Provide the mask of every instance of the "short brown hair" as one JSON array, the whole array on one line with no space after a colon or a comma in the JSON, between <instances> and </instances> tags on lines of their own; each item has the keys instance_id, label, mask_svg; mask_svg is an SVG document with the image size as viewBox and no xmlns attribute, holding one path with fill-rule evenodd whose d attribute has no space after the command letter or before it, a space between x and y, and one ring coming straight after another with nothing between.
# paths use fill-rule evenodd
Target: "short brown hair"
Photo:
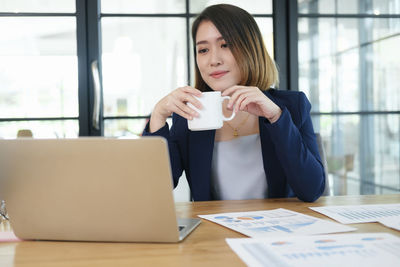
<instances>
[{"instance_id":1,"label":"short brown hair","mask_svg":"<svg viewBox=\"0 0 400 267\"><path fill-rule=\"evenodd\" d=\"M196 55L196 36L199 25L203 21L209 21L213 23L229 46L234 57L240 69L241 77L240 85L251 86L255 86L262 90L267 90L273 85L278 85L279 79L278 72L274 62L269 55L266 49L261 33L255 20L247 11L235 6L227 4L220 4L211 6L203 10L195 20L192 26L192 35L194 47L194 55ZM211 89L202 78L197 65L196 56L195 57L195 87L202 91L210 91Z\"/></svg>"}]
</instances>

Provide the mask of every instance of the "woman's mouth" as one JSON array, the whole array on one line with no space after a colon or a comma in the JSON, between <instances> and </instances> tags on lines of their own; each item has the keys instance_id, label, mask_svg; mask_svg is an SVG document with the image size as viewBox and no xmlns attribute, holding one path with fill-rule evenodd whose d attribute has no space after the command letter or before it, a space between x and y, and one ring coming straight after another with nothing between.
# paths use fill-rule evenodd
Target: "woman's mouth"
<instances>
[{"instance_id":1,"label":"woman's mouth","mask_svg":"<svg viewBox=\"0 0 400 267\"><path fill-rule=\"evenodd\" d=\"M223 77L226 73L227 75L228 71L215 71L211 73L210 76L217 79Z\"/></svg>"}]
</instances>

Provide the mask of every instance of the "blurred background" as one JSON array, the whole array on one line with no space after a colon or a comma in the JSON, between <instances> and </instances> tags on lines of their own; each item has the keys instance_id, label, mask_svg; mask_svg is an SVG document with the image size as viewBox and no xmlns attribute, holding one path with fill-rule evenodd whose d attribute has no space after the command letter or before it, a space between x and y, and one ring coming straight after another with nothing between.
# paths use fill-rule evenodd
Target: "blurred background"
<instances>
[{"instance_id":1,"label":"blurred background","mask_svg":"<svg viewBox=\"0 0 400 267\"><path fill-rule=\"evenodd\" d=\"M268 51L276 60L281 76L280 90L299 90L305 92L312 104L312 115L315 131L321 134L328 165L331 195L385 194L400 193L400 55L400 0L232 0L228 1L182 0L0 0L0 138L13 138L31 135L35 138L75 138L79 136L101 136L125 138L134 138L140 134L153 107L159 99L175 88L193 83L193 54L190 33L192 20L207 6L219 3L228 3L242 7L254 16L262 32ZM99 125L92 124L95 92L91 66L94 61L98 62L101 84L100 93ZM184 178L175 192L175 201L189 201L189 192Z\"/></svg>"}]
</instances>

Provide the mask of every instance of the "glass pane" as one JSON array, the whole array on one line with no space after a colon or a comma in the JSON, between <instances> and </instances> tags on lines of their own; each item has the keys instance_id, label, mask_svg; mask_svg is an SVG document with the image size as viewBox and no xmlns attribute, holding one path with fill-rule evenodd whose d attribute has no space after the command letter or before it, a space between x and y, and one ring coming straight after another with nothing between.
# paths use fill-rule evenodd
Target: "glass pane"
<instances>
[{"instance_id":1,"label":"glass pane","mask_svg":"<svg viewBox=\"0 0 400 267\"><path fill-rule=\"evenodd\" d=\"M74 138L78 137L79 133L79 125L78 120L57 120L55 121L40 121L4 122L0 122L0 138L9 139L13 139L17 137L18 133L23 136L27 136L30 132L34 138Z\"/></svg>"},{"instance_id":2,"label":"glass pane","mask_svg":"<svg viewBox=\"0 0 400 267\"><path fill-rule=\"evenodd\" d=\"M271 18L263 18L257 17L255 19L259 27L264 40L267 50L269 54L273 59L274 56L274 51L273 40L274 42L273 35L273 19Z\"/></svg>"},{"instance_id":3,"label":"glass pane","mask_svg":"<svg viewBox=\"0 0 400 267\"><path fill-rule=\"evenodd\" d=\"M101 12L104 13L184 13L186 10L185 4L185 0L145 0L147 1L139 0L101 0Z\"/></svg>"},{"instance_id":4,"label":"glass pane","mask_svg":"<svg viewBox=\"0 0 400 267\"><path fill-rule=\"evenodd\" d=\"M336 5L335 4L336 1L328 0L298 0L298 12L301 13L334 13Z\"/></svg>"},{"instance_id":5,"label":"glass pane","mask_svg":"<svg viewBox=\"0 0 400 267\"><path fill-rule=\"evenodd\" d=\"M102 18L102 42L104 112L104 116L149 115L155 104L164 96L178 87L187 85L187 64L185 19L181 18Z\"/></svg>"},{"instance_id":6,"label":"glass pane","mask_svg":"<svg viewBox=\"0 0 400 267\"><path fill-rule=\"evenodd\" d=\"M75 6L76 0L55 0L57 1L51 0L0 0L0 12L41 12L46 13L46 12L69 13L74 13L76 9L75 10Z\"/></svg>"},{"instance_id":7,"label":"glass pane","mask_svg":"<svg viewBox=\"0 0 400 267\"><path fill-rule=\"evenodd\" d=\"M326 115L322 116L313 116L313 122L316 132L320 132L323 140L325 150L327 157L329 176L332 181L334 194L336 195L351 194L375 194L398 193L400 189L400 157L399 153L400 149L400 115L347 115L337 116Z\"/></svg>"},{"instance_id":8,"label":"glass pane","mask_svg":"<svg viewBox=\"0 0 400 267\"><path fill-rule=\"evenodd\" d=\"M76 25L75 18L57 17L24 18L16 17L1 17L0 22L0 68L0 111L1 117L60 117L65 116L78 117L78 89L76 45Z\"/></svg>"},{"instance_id":9,"label":"glass pane","mask_svg":"<svg viewBox=\"0 0 400 267\"><path fill-rule=\"evenodd\" d=\"M336 111L360 111L381 110L385 111L400 110L400 98L397 85L400 84L400 61L392 55L397 54L397 47L400 47L400 21L395 19L345 19L325 18L317 19L301 18L298 23L299 37L298 47L299 51L299 88L308 95L313 105L313 111L331 112Z\"/></svg>"},{"instance_id":10,"label":"glass pane","mask_svg":"<svg viewBox=\"0 0 400 267\"><path fill-rule=\"evenodd\" d=\"M136 138L141 135L143 131L148 120L146 119L108 119L104 120L104 136L109 137L125 137Z\"/></svg>"},{"instance_id":11,"label":"glass pane","mask_svg":"<svg viewBox=\"0 0 400 267\"><path fill-rule=\"evenodd\" d=\"M333 14L373 14L377 15L384 14L400 14L400 0L373 0L369 1L351 0L339 0L335 1L329 0L298 0L298 7L299 13L310 13Z\"/></svg>"},{"instance_id":12,"label":"glass pane","mask_svg":"<svg viewBox=\"0 0 400 267\"><path fill-rule=\"evenodd\" d=\"M272 14L272 0L249 0L245 1L239 0L228 0L224 1L220 0L190 0L190 13L199 13L206 7L213 5L222 3L227 4L231 4L240 7L248 12L252 14Z\"/></svg>"},{"instance_id":13,"label":"glass pane","mask_svg":"<svg viewBox=\"0 0 400 267\"><path fill-rule=\"evenodd\" d=\"M104 122L104 136L109 137L120 137L135 138L140 137L149 119L105 119ZM172 123L172 119L168 117L167 122L171 128Z\"/></svg>"}]
</instances>

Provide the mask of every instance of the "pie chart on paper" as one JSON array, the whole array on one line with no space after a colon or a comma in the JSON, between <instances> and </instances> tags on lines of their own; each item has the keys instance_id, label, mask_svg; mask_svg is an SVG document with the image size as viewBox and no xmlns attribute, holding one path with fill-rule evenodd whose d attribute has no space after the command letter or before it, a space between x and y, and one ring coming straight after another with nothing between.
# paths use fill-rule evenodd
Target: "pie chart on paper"
<instances>
[{"instance_id":1,"label":"pie chart on paper","mask_svg":"<svg viewBox=\"0 0 400 267\"><path fill-rule=\"evenodd\" d=\"M242 220L257 220L265 218L262 216L245 216L243 217L237 217L237 219Z\"/></svg>"}]
</instances>

